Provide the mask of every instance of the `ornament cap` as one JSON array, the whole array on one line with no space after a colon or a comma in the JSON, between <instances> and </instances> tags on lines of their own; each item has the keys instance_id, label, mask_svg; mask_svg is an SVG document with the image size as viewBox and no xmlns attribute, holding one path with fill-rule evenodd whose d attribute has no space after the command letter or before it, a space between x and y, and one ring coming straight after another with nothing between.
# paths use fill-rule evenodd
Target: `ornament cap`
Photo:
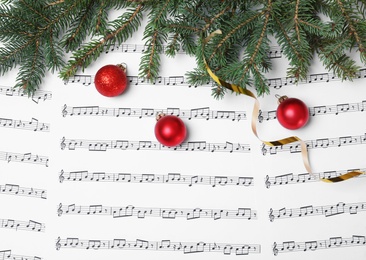
<instances>
[{"instance_id":1,"label":"ornament cap","mask_svg":"<svg viewBox=\"0 0 366 260\"><path fill-rule=\"evenodd\" d=\"M278 100L278 104L282 103L284 100L285 100L289 98L286 96L287 95L281 96L277 94L275 96Z\"/></svg>"},{"instance_id":2,"label":"ornament cap","mask_svg":"<svg viewBox=\"0 0 366 260\"><path fill-rule=\"evenodd\" d=\"M156 121L158 121L165 116L167 115L161 112L159 113L157 113L156 117Z\"/></svg>"},{"instance_id":3,"label":"ornament cap","mask_svg":"<svg viewBox=\"0 0 366 260\"><path fill-rule=\"evenodd\" d=\"M115 65L120 68L126 73L127 71L127 64L125 63L122 63Z\"/></svg>"}]
</instances>

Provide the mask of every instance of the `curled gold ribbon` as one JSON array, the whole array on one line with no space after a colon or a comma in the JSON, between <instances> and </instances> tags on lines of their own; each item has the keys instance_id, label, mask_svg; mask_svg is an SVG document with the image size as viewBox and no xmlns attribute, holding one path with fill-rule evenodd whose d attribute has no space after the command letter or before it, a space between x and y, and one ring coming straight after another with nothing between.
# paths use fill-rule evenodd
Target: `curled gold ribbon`
<instances>
[{"instance_id":1,"label":"curled gold ribbon","mask_svg":"<svg viewBox=\"0 0 366 260\"><path fill-rule=\"evenodd\" d=\"M219 78L210 68L204 56L203 55L203 60L207 71L212 79L218 84L237 93L245 95L253 98L255 102L253 108L251 126L253 132L256 137L263 143L268 146L280 146L288 144L295 142L299 142L301 146L301 152L304 165L309 174L312 174L306 143L297 136L293 136L278 140L272 141L265 141L260 139L258 135L256 126L259 113L260 104L258 100L254 94L250 91L246 89L240 87L234 84L229 83ZM325 182L332 183L344 181L358 176L366 173L361 171L352 171L337 177L330 178L321 180ZM221 30L216 30L206 37L204 40L203 48L215 35L222 33Z\"/></svg>"}]
</instances>

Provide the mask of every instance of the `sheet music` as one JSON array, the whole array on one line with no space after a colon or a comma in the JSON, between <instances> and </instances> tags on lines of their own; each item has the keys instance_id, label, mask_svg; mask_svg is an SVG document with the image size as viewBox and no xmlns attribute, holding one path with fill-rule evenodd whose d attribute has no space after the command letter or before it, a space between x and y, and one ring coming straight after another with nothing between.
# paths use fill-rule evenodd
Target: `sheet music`
<instances>
[{"instance_id":1,"label":"sheet music","mask_svg":"<svg viewBox=\"0 0 366 260\"><path fill-rule=\"evenodd\" d=\"M0 84L0 207L0 260L123 259L267 259L346 259L364 260L366 256L366 227L364 223L366 208L365 175L340 183L330 184L321 181L356 170L366 172L365 154L366 150L366 70L362 65L354 81L343 81L324 69L318 60L314 60L307 79L298 82L286 76L287 61L275 42L268 54L276 69L267 75L271 94L258 98L261 105L257 123L258 134L262 140L275 140L295 135L304 140L307 145L313 173L309 174L303 166L299 142L272 148L262 144L252 133L251 124L253 102L251 98L234 94L228 92L222 100L215 100L211 95L212 80L199 87L188 84L185 72L195 68L195 58L188 56L182 47L174 59L162 56L161 75L151 82L138 76L139 59L146 48L140 38L136 37L121 45L107 46L99 59L84 71L65 81L49 73L40 89L31 98L10 87L15 83L16 71L1 77ZM95 89L93 82L97 70L105 64L127 63L128 90L117 98L102 97ZM303 129L292 131L284 129L276 119L277 99L276 94L299 98L309 106L310 121ZM188 131L188 138L178 147L166 147L158 143L154 135L156 116L161 113L178 116L184 121Z\"/></svg>"}]
</instances>

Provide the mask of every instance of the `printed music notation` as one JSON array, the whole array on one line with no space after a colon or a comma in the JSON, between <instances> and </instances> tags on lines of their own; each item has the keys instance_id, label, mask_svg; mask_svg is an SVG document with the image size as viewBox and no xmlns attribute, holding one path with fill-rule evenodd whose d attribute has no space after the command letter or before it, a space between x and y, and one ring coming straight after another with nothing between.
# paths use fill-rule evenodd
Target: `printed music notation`
<instances>
[{"instance_id":1,"label":"printed music notation","mask_svg":"<svg viewBox=\"0 0 366 260\"><path fill-rule=\"evenodd\" d=\"M56 241L56 249L59 250L65 248L84 249L91 250L108 249L131 250L177 251L182 252L185 254L194 253L202 253L211 252L222 253L225 255L229 255L233 254L238 255L247 255L261 252L261 246L258 244L241 244L219 243L193 242L173 242L169 240L154 241L150 241L138 239L134 241L128 241L125 239L101 240L84 240L77 238L70 238L62 239L59 237Z\"/></svg>"},{"instance_id":2,"label":"printed music notation","mask_svg":"<svg viewBox=\"0 0 366 260\"><path fill-rule=\"evenodd\" d=\"M3 228L18 230L29 231L40 232L44 232L45 230L45 224L30 220L28 221L22 221L10 219L0 219L0 223L1 223L0 227Z\"/></svg>"},{"instance_id":3,"label":"printed music notation","mask_svg":"<svg viewBox=\"0 0 366 260\"><path fill-rule=\"evenodd\" d=\"M319 106L309 107L309 116L327 115L331 114L338 115L342 113L351 112L361 112L365 111L366 107L366 100L361 101L363 102L355 103L345 103L333 105L329 105ZM258 121L261 123L265 121L267 121L272 120L277 118L276 111L277 110L272 110L274 111L259 111Z\"/></svg>"},{"instance_id":4,"label":"printed music notation","mask_svg":"<svg viewBox=\"0 0 366 260\"><path fill-rule=\"evenodd\" d=\"M359 213L357 212L366 211L366 203L362 202L356 203L346 203L340 202L334 205L318 206L313 206L311 205L298 208L283 208L276 210L270 209L269 214L269 218L272 223L276 219L292 218L323 215L326 217L334 216L346 213L353 215Z\"/></svg>"},{"instance_id":5,"label":"printed music notation","mask_svg":"<svg viewBox=\"0 0 366 260\"><path fill-rule=\"evenodd\" d=\"M21 187L18 185L10 184L6 184L4 185L0 185L0 194L12 195L21 196L33 197L35 198L46 199L47 197L47 191L42 189L38 189L25 187Z\"/></svg>"},{"instance_id":6,"label":"printed music notation","mask_svg":"<svg viewBox=\"0 0 366 260\"><path fill-rule=\"evenodd\" d=\"M332 73L317 73L315 74L311 74L306 77L306 79L300 80L296 80L296 79L292 77L272 78L268 79L268 85L269 87L273 87L275 89L279 89L285 86L302 84L323 83L334 81L338 81L343 80L340 78ZM356 77L353 79L357 79L366 78L366 68L362 68L356 73Z\"/></svg>"},{"instance_id":7,"label":"printed music notation","mask_svg":"<svg viewBox=\"0 0 366 260\"><path fill-rule=\"evenodd\" d=\"M146 49L147 45L137 44L119 44L121 45L113 44L106 44L104 47L104 52L107 53L112 52L133 53L144 53ZM280 46L271 46L267 56L270 58L281 58L282 56L283 51L282 51ZM179 45L179 47L176 51L177 54L186 54L187 52L185 51L183 46ZM162 50L163 54L168 48L168 45L162 45Z\"/></svg>"},{"instance_id":8,"label":"printed music notation","mask_svg":"<svg viewBox=\"0 0 366 260\"><path fill-rule=\"evenodd\" d=\"M189 83L187 78L183 76L172 76L164 77L160 76L156 78L151 80L147 80L146 78L137 76L127 76L127 77L129 84L138 85L156 85L175 86L179 86L198 87L198 85L193 85ZM65 86L66 85L70 83L76 83L81 84L87 86L91 85L94 81L94 75L75 75L64 81ZM214 83L210 80L204 85L202 86L210 86Z\"/></svg>"},{"instance_id":9,"label":"printed music notation","mask_svg":"<svg viewBox=\"0 0 366 260\"><path fill-rule=\"evenodd\" d=\"M42 260L43 258L35 256L31 256L17 255L12 254L12 251L10 250L4 250L0 251L0 260L9 260L7 259L14 260Z\"/></svg>"},{"instance_id":10,"label":"printed music notation","mask_svg":"<svg viewBox=\"0 0 366 260\"><path fill-rule=\"evenodd\" d=\"M90 172L88 171L77 171L65 172L62 169L58 177L61 184L65 181L75 181L82 182L80 181L109 182L138 183L149 183L172 184L184 184L189 186L198 185L209 185L213 187L230 185L239 186L253 186L254 184L253 177L235 176L213 176L191 175L183 175L179 173L157 174L143 174L121 173Z\"/></svg>"},{"instance_id":11,"label":"printed music notation","mask_svg":"<svg viewBox=\"0 0 366 260\"><path fill-rule=\"evenodd\" d=\"M335 171L328 171L317 173L311 173L313 174L306 173L296 174L290 173L282 175L278 175L273 177L271 177L267 175L265 179L265 184L268 189L272 186L278 186L292 184L298 184L311 182L315 182L319 181L323 179L326 179L338 177L347 173L348 172L357 171L366 172L366 168L361 168L363 169L354 169ZM366 174L362 174L357 177L358 178L366 177Z\"/></svg>"},{"instance_id":12,"label":"printed music notation","mask_svg":"<svg viewBox=\"0 0 366 260\"><path fill-rule=\"evenodd\" d=\"M43 132L49 132L50 126L49 124L40 122L36 119L32 117L31 121L17 120L5 118L0 118L0 127L9 128L19 129L24 130L38 131Z\"/></svg>"},{"instance_id":13,"label":"printed music notation","mask_svg":"<svg viewBox=\"0 0 366 260\"><path fill-rule=\"evenodd\" d=\"M184 142L178 146L172 147L168 147L163 145L158 142L152 141L139 141L117 140L94 140L72 139L67 139L63 137L60 144L62 150L69 149L67 150L83 149L87 149L90 151L106 151L111 149L128 150L163 150L186 151L195 151L218 152L226 152L233 153L237 152L242 153L250 153L250 145L248 144L233 143L229 142L223 143L208 143L204 141Z\"/></svg>"},{"instance_id":14,"label":"printed music notation","mask_svg":"<svg viewBox=\"0 0 366 260\"><path fill-rule=\"evenodd\" d=\"M63 205L60 203L57 210L58 216L67 215L96 215L111 216L114 218L131 217L133 216L138 218L153 217L159 217L163 219L168 219L185 218L189 220L204 218L210 218L215 220L224 219L242 219L251 220L257 218L257 212L249 208L239 208L235 210L219 209L206 209L196 208L192 209L172 208L155 208L137 207L130 205L123 207L114 207L99 205L82 206L73 204L67 205Z\"/></svg>"},{"instance_id":15,"label":"printed music notation","mask_svg":"<svg viewBox=\"0 0 366 260\"><path fill-rule=\"evenodd\" d=\"M33 153L25 153L25 154L6 152L1 152L0 150L0 160L5 161L9 162L7 163L14 162L28 163L44 165L47 167L48 167L49 158L45 156L33 155L31 154Z\"/></svg>"},{"instance_id":16,"label":"printed music notation","mask_svg":"<svg viewBox=\"0 0 366 260\"><path fill-rule=\"evenodd\" d=\"M173 115L190 120L193 119L204 119L208 120L217 119L228 119L234 121L246 120L246 111L234 111L212 110L208 107L198 108L187 110L185 110L178 108L156 109L152 108L109 108L96 106L92 106L70 107L65 104L63 108L62 113L63 117L70 116L101 116L124 117L136 117L140 118L149 117L156 117L158 114Z\"/></svg>"},{"instance_id":17,"label":"printed music notation","mask_svg":"<svg viewBox=\"0 0 366 260\"><path fill-rule=\"evenodd\" d=\"M366 144L366 134L358 136L346 136L335 138L325 138L310 140L305 141L307 148L310 149L322 148L335 147L354 145ZM297 153L301 152L301 146L299 142L289 144L280 146L269 146L262 144L262 155L270 154L270 155L288 151L291 153Z\"/></svg>"},{"instance_id":18,"label":"printed music notation","mask_svg":"<svg viewBox=\"0 0 366 260\"><path fill-rule=\"evenodd\" d=\"M302 242L289 241L285 242L279 244L275 242L273 245L273 253L276 257L280 253L295 252L299 252L314 251L324 249L332 249L344 247L365 246L366 244L365 236L354 235L350 238L334 237L324 240L318 240Z\"/></svg>"},{"instance_id":19,"label":"printed music notation","mask_svg":"<svg viewBox=\"0 0 366 260\"><path fill-rule=\"evenodd\" d=\"M332 73L319 73L317 74L311 74L306 77L306 79L299 81L292 77L272 78L267 79L268 87L271 87L275 89L279 89L285 86L294 86L300 84L304 84L323 83L335 81L339 81L343 80ZM189 83L187 77L183 76L174 76L164 77L160 76L156 78L151 80L147 80L146 78L137 76L127 76L128 80L130 84L139 85L156 85L177 86L198 87L198 85L193 85ZM88 75L75 75L64 81L64 84L75 83L82 84L87 86L91 85L94 81L94 75ZM366 78L366 68L364 68L359 70L356 74L355 79L359 79ZM200 86L201 87L210 87L215 83L211 80Z\"/></svg>"},{"instance_id":20,"label":"printed music notation","mask_svg":"<svg viewBox=\"0 0 366 260\"><path fill-rule=\"evenodd\" d=\"M28 95L24 93L22 89L18 89L10 87L0 86L0 95L11 96L25 97L29 98ZM40 100L41 101L51 100L52 98L52 93L48 91L37 90L34 95L30 97L34 103L38 104Z\"/></svg>"}]
</instances>

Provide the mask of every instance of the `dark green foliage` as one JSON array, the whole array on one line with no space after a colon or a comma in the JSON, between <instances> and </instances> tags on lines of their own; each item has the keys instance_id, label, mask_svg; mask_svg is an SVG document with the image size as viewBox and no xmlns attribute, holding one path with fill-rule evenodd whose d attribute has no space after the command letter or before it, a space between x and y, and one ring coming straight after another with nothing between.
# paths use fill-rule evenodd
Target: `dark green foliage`
<instances>
[{"instance_id":1,"label":"dark green foliage","mask_svg":"<svg viewBox=\"0 0 366 260\"><path fill-rule=\"evenodd\" d=\"M287 76L300 80L306 78L314 55L318 55L324 66L342 79L353 79L360 68L351 57L350 52L357 52L362 63L366 64L366 0L360 0L216 0L209 1L199 0L24 0L0 0L0 41L5 46L0 48L0 75L19 66L16 87L22 87L30 96L40 85L46 71L59 72L62 79L67 79L97 60L101 53L116 44L122 44L140 28L142 19L148 19L142 36L146 48L140 62L139 76L152 80L159 76L160 56L164 54L174 57L180 48L184 49L187 53L196 57L197 67L194 71L186 73L192 85L206 84L211 81L204 64L205 58L214 73L224 80L245 88L254 86L259 96L269 91L265 75L272 67L268 53L270 49L270 38L275 38L289 62ZM214 97L222 97L226 90L212 83ZM111 10L119 10L120 16L111 21L108 15ZM217 30L222 31L206 43L205 38ZM62 59L65 52L72 52L70 60L66 62Z\"/></svg>"}]
</instances>

